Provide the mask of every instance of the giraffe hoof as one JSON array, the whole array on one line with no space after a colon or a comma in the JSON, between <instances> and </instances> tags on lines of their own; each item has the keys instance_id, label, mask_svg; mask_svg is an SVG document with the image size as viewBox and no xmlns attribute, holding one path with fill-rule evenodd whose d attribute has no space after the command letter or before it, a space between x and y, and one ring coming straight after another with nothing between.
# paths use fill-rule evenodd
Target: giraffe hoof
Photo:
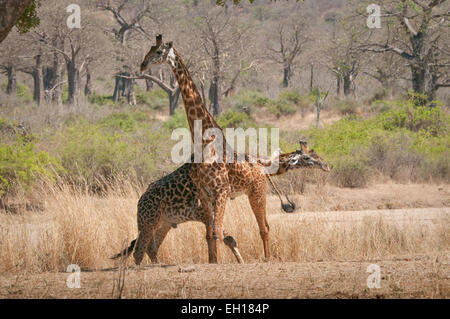
<instances>
[{"instance_id":1,"label":"giraffe hoof","mask_svg":"<svg viewBox=\"0 0 450 319\"><path fill-rule=\"evenodd\" d=\"M291 213L295 211L296 209L296 204L288 198L287 199L288 203L282 203L282 209L287 213Z\"/></svg>"},{"instance_id":2,"label":"giraffe hoof","mask_svg":"<svg viewBox=\"0 0 450 319\"><path fill-rule=\"evenodd\" d=\"M237 244L235 240L232 236L226 236L223 240L224 244L228 246L233 248L238 246L237 245Z\"/></svg>"}]
</instances>

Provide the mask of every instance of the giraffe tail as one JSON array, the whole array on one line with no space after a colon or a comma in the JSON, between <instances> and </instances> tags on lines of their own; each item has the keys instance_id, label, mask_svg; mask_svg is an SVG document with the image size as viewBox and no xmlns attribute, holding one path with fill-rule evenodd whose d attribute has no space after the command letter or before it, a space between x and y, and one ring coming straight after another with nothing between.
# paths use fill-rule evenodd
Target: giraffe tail
<instances>
[{"instance_id":1,"label":"giraffe tail","mask_svg":"<svg viewBox=\"0 0 450 319\"><path fill-rule=\"evenodd\" d=\"M285 196L287 201L287 203L286 204L283 200L280 192L273 181L270 175L266 175L266 176L270 183L273 188L277 194L281 202L281 206L284 212L289 213L291 213L295 211L296 209L296 204L287 197L289 196Z\"/></svg>"},{"instance_id":2,"label":"giraffe tail","mask_svg":"<svg viewBox=\"0 0 450 319\"><path fill-rule=\"evenodd\" d=\"M109 258L112 259L117 259L123 256L127 256L132 252L134 248L136 243L136 239L132 240L129 247L125 249L121 252Z\"/></svg>"}]
</instances>

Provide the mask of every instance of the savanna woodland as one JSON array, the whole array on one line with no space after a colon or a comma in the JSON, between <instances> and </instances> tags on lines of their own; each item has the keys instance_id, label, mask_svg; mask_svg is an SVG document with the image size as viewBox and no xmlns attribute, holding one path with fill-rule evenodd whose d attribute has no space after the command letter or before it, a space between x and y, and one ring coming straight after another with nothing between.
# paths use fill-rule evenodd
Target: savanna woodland
<instances>
[{"instance_id":1,"label":"savanna woodland","mask_svg":"<svg viewBox=\"0 0 450 319\"><path fill-rule=\"evenodd\" d=\"M200 0L0 0L0 274L0 297L248 297L449 297L450 207L450 6L447 0L386 0L222 1ZM122 249L137 235L136 204L148 185L181 166L171 160L172 147L178 142L170 138L174 128L189 127L178 82L167 64L156 65L141 73L138 68L159 33L181 54L207 108L222 128L279 128L279 146L283 153L299 149L299 140L305 140L332 170L297 169L273 178L279 190L297 203L297 212L289 216L282 212L272 187L268 187L267 202L271 258L265 264L258 228L245 196L227 203L224 226L235 238L246 263L240 271L231 253L225 252L219 276L208 264L204 226L200 223L186 223L171 231L161 247L158 260L166 264L196 264L187 284L182 268L151 268L144 274L130 271L125 282L116 280L124 271L95 272L116 264L108 258ZM90 270L90 288L72 290L64 288L67 268L71 263ZM367 288L365 266L372 259L393 270L376 292ZM210 286L211 279L232 274L232 286L221 280L223 290ZM256 289L257 276L268 273L269 289ZM351 279L343 283L331 273L342 270L340 275ZM324 269L304 270L317 261ZM422 284L407 279L424 277Z\"/></svg>"}]
</instances>

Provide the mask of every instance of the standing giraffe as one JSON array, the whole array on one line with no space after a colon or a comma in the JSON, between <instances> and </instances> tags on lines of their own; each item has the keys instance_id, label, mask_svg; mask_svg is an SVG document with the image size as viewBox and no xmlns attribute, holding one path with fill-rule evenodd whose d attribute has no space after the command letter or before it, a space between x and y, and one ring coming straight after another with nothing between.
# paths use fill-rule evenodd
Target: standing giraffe
<instances>
[{"instance_id":1,"label":"standing giraffe","mask_svg":"<svg viewBox=\"0 0 450 319\"><path fill-rule=\"evenodd\" d=\"M110 258L115 259L126 256L132 252L137 242L147 242L144 237L149 238L147 247L139 246L136 250L134 255L136 264L140 265L145 251L153 263L158 261L157 255L160 246L171 228L176 228L178 224L190 221L198 221L204 223L208 227L206 215L198 201L198 190L190 177L191 163L185 163L173 172L150 184L138 203L138 221L139 237L131 242L129 247ZM259 173L261 167L270 166L270 161L264 162L258 162L246 176L246 181L241 181L237 179L230 179L237 184L231 184L231 193L236 194L244 188L251 187L243 192L248 194L254 189L253 185L266 184L267 178L283 204L282 198L280 193L271 180L270 175L281 175L292 169L301 168L316 168L329 171L328 167L318 155L307 147L306 142L301 142L301 149L294 152L280 154L276 159L279 163L277 172L264 176ZM233 237L227 235L224 230L224 243L229 247L239 263L244 263ZM266 193L264 188L257 188L264 192L252 195L261 199L257 202L266 203ZM266 220L266 215L257 215L258 210L253 210L257 219ZM267 253L264 258L269 259ZM291 212L285 207L286 212ZM258 221L258 225L263 224Z\"/></svg>"},{"instance_id":2,"label":"standing giraffe","mask_svg":"<svg viewBox=\"0 0 450 319\"><path fill-rule=\"evenodd\" d=\"M226 163L226 155L227 143L223 140L224 135L222 130L208 111L205 106L191 76L178 52L173 47L172 42L166 43L162 43L162 35L156 35L156 45L152 46L141 65L141 72L145 71L149 65L161 64L165 62L170 65L180 87L192 139L194 141L195 134L194 129L195 121L201 121L201 131L202 149L202 153L209 161L204 160L200 163L193 163L190 173L193 182L197 187L199 191L198 195L203 208L208 219L207 225L207 235L209 262L216 263L221 260L221 255L220 244L223 239L222 226L226 203L230 193L230 189L229 174ZM220 133L222 140L222 150L216 149L213 143ZM207 139L203 138L206 130L215 129L214 138ZM208 149L208 154L204 151ZM218 157L221 152L221 158Z\"/></svg>"}]
</instances>

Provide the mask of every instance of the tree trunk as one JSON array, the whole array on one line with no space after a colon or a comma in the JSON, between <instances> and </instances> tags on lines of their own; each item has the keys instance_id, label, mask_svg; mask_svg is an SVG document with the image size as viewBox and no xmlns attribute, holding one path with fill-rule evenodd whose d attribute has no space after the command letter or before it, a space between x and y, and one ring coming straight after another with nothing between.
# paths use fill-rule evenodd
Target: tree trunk
<instances>
[{"instance_id":1,"label":"tree trunk","mask_svg":"<svg viewBox=\"0 0 450 319\"><path fill-rule=\"evenodd\" d=\"M145 79L146 86L146 90L147 92L151 90L153 87L153 81L149 80L150 79ZM149 69L147 73L150 75L152 75L152 73L150 69Z\"/></svg>"},{"instance_id":2,"label":"tree trunk","mask_svg":"<svg viewBox=\"0 0 450 319\"><path fill-rule=\"evenodd\" d=\"M317 113L316 118L316 128L319 128L320 115L321 111L321 107L316 105L316 109Z\"/></svg>"},{"instance_id":3,"label":"tree trunk","mask_svg":"<svg viewBox=\"0 0 450 319\"><path fill-rule=\"evenodd\" d=\"M43 74L42 61L42 57L40 54L36 56L36 63L32 74L34 82L34 92L33 97L38 106L42 104L44 96L44 87Z\"/></svg>"},{"instance_id":4,"label":"tree trunk","mask_svg":"<svg viewBox=\"0 0 450 319\"><path fill-rule=\"evenodd\" d=\"M310 67L310 77L309 92L311 93L313 90L313 86L314 70L314 66L311 62Z\"/></svg>"},{"instance_id":5,"label":"tree trunk","mask_svg":"<svg viewBox=\"0 0 450 319\"><path fill-rule=\"evenodd\" d=\"M114 102L118 102L121 95L123 94L124 88L123 78L120 77L121 74L119 74L115 76L115 85L114 89L113 98Z\"/></svg>"},{"instance_id":6,"label":"tree trunk","mask_svg":"<svg viewBox=\"0 0 450 319\"><path fill-rule=\"evenodd\" d=\"M175 110L178 106L180 93L181 91L179 87L178 86L175 90L169 93L169 114L174 116Z\"/></svg>"},{"instance_id":7,"label":"tree trunk","mask_svg":"<svg viewBox=\"0 0 450 319\"><path fill-rule=\"evenodd\" d=\"M67 61L68 84L68 103L71 105L75 105L75 106L79 105L80 91L80 76L78 68L75 65L72 61Z\"/></svg>"},{"instance_id":8,"label":"tree trunk","mask_svg":"<svg viewBox=\"0 0 450 319\"><path fill-rule=\"evenodd\" d=\"M336 78L336 86L337 84L336 92L337 96L340 96L341 94L341 79L340 75L337 75Z\"/></svg>"},{"instance_id":9,"label":"tree trunk","mask_svg":"<svg viewBox=\"0 0 450 319\"><path fill-rule=\"evenodd\" d=\"M343 80L343 91L346 98L351 92L351 79L350 74L346 74L348 73L344 74L342 78Z\"/></svg>"},{"instance_id":10,"label":"tree trunk","mask_svg":"<svg viewBox=\"0 0 450 319\"><path fill-rule=\"evenodd\" d=\"M113 99L116 103L117 102L119 101L121 97L125 97L129 105L136 105L136 99L134 89L135 80L126 78L127 77L131 77L131 74L128 72L121 72L120 74L116 75L115 80L115 86L113 95Z\"/></svg>"},{"instance_id":11,"label":"tree trunk","mask_svg":"<svg viewBox=\"0 0 450 319\"><path fill-rule=\"evenodd\" d=\"M9 64L6 68L7 76L7 87L6 92L7 94L11 94L16 93L17 89L16 70L15 66L13 64Z\"/></svg>"},{"instance_id":12,"label":"tree trunk","mask_svg":"<svg viewBox=\"0 0 450 319\"><path fill-rule=\"evenodd\" d=\"M125 84L127 101L129 105L136 105L136 99L134 89L135 80L133 79L123 79L125 80ZM131 76L130 74L129 76Z\"/></svg>"},{"instance_id":13,"label":"tree trunk","mask_svg":"<svg viewBox=\"0 0 450 319\"><path fill-rule=\"evenodd\" d=\"M86 67L86 81L84 91L85 96L90 96L92 93L92 88L91 75L90 70L88 64Z\"/></svg>"},{"instance_id":14,"label":"tree trunk","mask_svg":"<svg viewBox=\"0 0 450 319\"><path fill-rule=\"evenodd\" d=\"M283 73L283 82L282 84L283 88L287 88L289 85L291 73L290 66L288 66L284 68Z\"/></svg>"},{"instance_id":15,"label":"tree trunk","mask_svg":"<svg viewBox=\"0 0 450 319\"><path fill-rule=\"evenodd\" d=\"M44 89L47 94L46 98L50 100L55 104L62 105L62 95L63 91L61 83L64 76L64 70L62 61L59 53L55 52L53 55L53 63L51 67L45 68L44 77Z\"/></svg>"},{"instance_id":16,"label":"tree trunk","mask_svg":"<svg viewBox=\"0 0 450 319\"><path fill-rule=\"evenodd\" d=\"M211 104L210 109L211 109L214 116L218 115L221 113L220 104L219 98L220 98L219 88L218 77L214 76L211 82L210 88L209 91L209 98L211 102Z\"/></svg>"}]
</instances>

